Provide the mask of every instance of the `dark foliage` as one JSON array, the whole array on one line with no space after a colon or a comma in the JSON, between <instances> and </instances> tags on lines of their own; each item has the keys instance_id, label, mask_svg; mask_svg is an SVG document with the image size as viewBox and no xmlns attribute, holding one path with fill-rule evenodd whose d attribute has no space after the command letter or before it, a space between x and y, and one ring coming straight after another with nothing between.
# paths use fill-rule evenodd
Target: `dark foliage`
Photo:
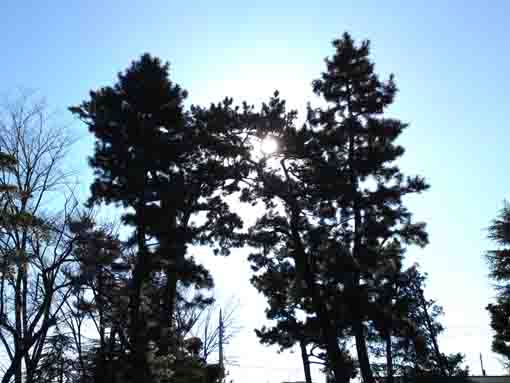
<instances>
[{"instance_id":1,"label":"dark foliage","mask_svg":"<svg viewBox=\"0 0 510 383\"><path fill-rule=\"evenodd\" d=\"M371 339L371 350L375 357L385 358L387 363L374 364L374 369L378 375L387 377L400 376L414 377L423 376L468 376L468 369L463 366L465 356L461 353L446 355L439 351L438 337L445 330L439 321L439 317L443 314L443 310L435 301L425 299L424 292L426 275L421 274L416 265L402 271L394 272L386 277L388 282L385 288L385 293L378 298L381 307L378 311L381 315L370 330L375 332L375 337Z\"/></svg>"},{"instance_id":2,"label":"dark foliage","mask_svg":"<svg viewBox=\"0 0 510 383\"><path fill-rule=\"evenodd\" d=\"M117 85L90 92L90 100L70 109L85 122L96 138L95 153L90 159L90 165L94 168L95 178L91 188L90 204L113 203L124 208L122 221L133 228L134 232L128 244L134 247L132 275L128 283L129 349L137 379L150 381L150 368L146 356L150 340L157 343L156 355L162 357L174 352L178 345L172 338L178 285L200 289L212 289L213 282L209 272L186 252L189 245L210 245L216 254L228 255L230 247L241 246L242 239L236 230L242 227L242 220L228 208L223 196L238 191L238 183L243 175L243 160L249 147L243 142L242 133L251 126L244 120L251 115L247 104L241 110L232 106L232 100L226 99L221 103L205 108L192 106L189 112L184 110L183 103L187 93L169 80L169 66L158 59L146 54L119 75Z\"/></svg>"},{"instance_id":3,"label":"dark foliage","mask_svg":"<svg viewBox=\"0 0 510 383\"><path fill-rule=\"evenodd\" d=\"M386 114L398 91L392 75L383 80L376 74L368 40L357 43L347 33L333 42L333 55L325 59L326 70L311 84L323 107L308 106L304 125L297 126L297 111L289 111L277 91L258 111L245 103L238 108L229 97L214 105L184 107L188 93L170 79L169 64L146 53L117 76L116 84L91 91L88 100L69 109L86 125L95 139L94 153L88 160L95 173L87 208L101 209L105 204L118 207L126 238L121 240L115 225L99 225L89 212L66 222L67 262L62 274L68 293L60 302L66 309L38 349L38 365L28 381L81 383L178 382L217 383L224 377L223 362L213 365L206 360L217 344L217 329L209 333L210 315L206 316L204 336L195 331L201 314L211 310L213 281L209 271L192 256L190 247L205 244L217 255L228 255L232 249L247 244L254 249L249 258L253 271L251 282L267 299L266 316L271 323L256 330L260 342L287 350L299 345L307 383L312 383L310 365L320 364L332 383L346 383L358 375L366 383L376 382L375 376L417 378L440 375L465 376L462 354L444 355L439 350L437 336L444 330L439 321L442 310L435 302L424 298L425 277L414 267L404 270L402 265L408 246L426 246L428 239L424 223L416 222L404 202L430 187L421 176L405 176L397 165L405 150L397 141L408 125ZM497 303L488 306L496 334L494 349L510 359L510 337L507 328L510 305L506 256L510 239L510 209L506 208L490 229L490 237L502 247L487 254L493 278L501 284ZM258 220L245 232L242 219L232 208L232 197L261 208ZM268 138L279 143L276 152L259 152L253 148ZM16 166L13 159L0 153L0 170L6 173ZM97 336L87 340L85 326L92 324ZM16 379L21 380L21 358L30 359L18 355ZM7 182L0 192L0 203L11 189ZM2 226L7 227L12 216L1 214ZM8 268L4 261L2 285Z\"/></svg>"},{"instance_id":4,"label":"dark foliage","mask_svg":"<svg viewBox=\"0 0 510 383\"><path fill-rule=\"evenodd\" d=\"M294 126L295 112L286 113L284 102L275 97L263 109L262 117L272 122L264 131L280 140L280 150L276 155L255 167L258 176L257 183L251 190L251 198L258 198L266 203L266 213L251 230L251 244L263 250L251 257L254 269L262 274L259 278L268 278L276 268L278 273L292 270L293 284L285 289L281 299L283 307L297 300L299 308L318 320L329 367L333 370L337 381L347 381L349 374L347 364L342 366L341 340L354 335L361 374L365 382L373 381L366 343L366 322L375 320L380 316L375 300L381 291L375 286L379 273L400 257L407 245L424 246L427 242L424 224L415 222L403 203L403 197L427 190L428 186L421 177L405 177L395 163L405 151L396 141L407 125L395 119L383 117L384 110L393 102L396 92L393 75L386 81L379 80L369 56L369 44L366 40L358 46L346 33L342 38L333 42L335 55L325 60L327 69L313 84L314 92L327 102L327 107L308 110L307 123L299 129ZM270 278L277 284L265 288L265 294L273 301L280 282L286 279L284 275ZM399 250L395 255L395 245Z\"/></svg>"},{"instance_id":5,"label":"dark foliage","mask_svg":"<svg viewBox=\"0 0 510 383\"><path fill-rule=\"evenodd\" d=\"M489 228L489 238L497 245L496 249L491 250L486 253L486 258L488 262L490 270L490 276L496 283L497 293L496 302L488 305L487 308L491 317L491 326L495 333L492 344L493 351L501 355L507 368L510 368L510 328L509 324L510 312L510 251L510 207L506 201L504 206Z\"/></svg>"}]
</instances>

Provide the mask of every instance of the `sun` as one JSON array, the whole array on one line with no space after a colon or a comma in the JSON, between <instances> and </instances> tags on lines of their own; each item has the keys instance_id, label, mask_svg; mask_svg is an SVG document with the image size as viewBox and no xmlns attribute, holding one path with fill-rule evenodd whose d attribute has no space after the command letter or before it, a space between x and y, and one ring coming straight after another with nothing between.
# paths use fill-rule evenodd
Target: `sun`
<instances>
[{"instance_id":1,"label":"sun","mask_svg":"<svg viewBox=\"0 0 510 383\"><path fill-rule=\"evenodd\" d=\"M251 155L254 160L259 161L265 158L271 157L273 155L277 152L279 147L277 139L269 135L262 139L260 138L254 138L251 142L252 146Z\"/></svg>"},{"instance_id":2,"label":"sun","mask_svg":"<svg viewBox=\"0 0 510 383\"><path fill-rule=\"evenodd\" d=\"M266 155L270 155L275 153L278 149L278 143L276 139L270 136L267 136L262 140L261 145L261 151Z\"/></svg>"}]
</instances>

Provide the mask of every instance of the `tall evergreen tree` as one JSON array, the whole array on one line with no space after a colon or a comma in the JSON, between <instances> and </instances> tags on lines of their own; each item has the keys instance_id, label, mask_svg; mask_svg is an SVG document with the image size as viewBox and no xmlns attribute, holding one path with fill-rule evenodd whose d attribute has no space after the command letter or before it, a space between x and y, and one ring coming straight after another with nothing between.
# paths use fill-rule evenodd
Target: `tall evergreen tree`
<instances>
[{"instance_id":1,"label":"tall evergreen tree","mask_svg":"<svg viewBox=\"0 0 510 383\"><path fill-rule=\"evenodd\" d=\"M255 248L260 250L250 256L253 270L257 273L252 282L270 299L270 310L276 310L275 313L285 313L294 310L293 305L299 307L304 313L317 321L319 328L319 343L326 351L326 369L332 372L336 382L346 382L353 376L352 361L343 344L345 328L339 320L342 316L341 308L335 298L337 292L335 285L327 283L328 274L335 271L325 266L323 249L320 238L326 234L315 222L315 206L314 185L301 175L309 168L310 159L306 156L310 153L307 144L313 136L313 132L305 126L301 130L295 127L296 112L286 112L285 103L276 93L269 103L263 105L260 115L259 136L271 135L277 138L279 143L278 152L253 164L255 175L251 181L251 186L243 191L242 200L254 202L260 201L265 204L265 213L250 230L249 243Z\"/></svg>"},{"instance_id":2,"label":"tall evergreen tree","mask_svg":"<svg viewBox=\"0 0 510 383\"><path fill-rule=\"evenodd\" d=\"M270 123L264 125L264 134L272 135L280 141L280 149L272 159L258 164L258 182L251 191L266 203L268 210L252 229L252 244L263 250L251 257L256 271L268 270L268 259L275 258L280 262L287 259L295 265L295 293L311 301L312 313L320 324L328 361L338 383L349 380L348 363L340 346L342 337L354 336L361 375L365 382L374 382L366 342L367 330L365 323L376 320L378 315L374 301L379 292L375 289L378 272L390 259L385 254L392 251L388 244L395 244L403 250L409 244L426 245L427 237L423 223L415 223L403 203L403 197L424 191L429 187L421 177L405 177L394 162L403 155L404 149L395 142L407 125L397 120L384 117L384 112L393 101L397 90L392 76L386 81L379 80L369 56L369 41L364 41L358 47L347 33L342 38L333 42L335 53L333 57L326 60L326 70L319 79L313 82L314 92L326 101L327 107L308 110L307 124L298 130L294 125L295 113L285 113L283 102L275 97L263 109L261 117Z\"/></svg>"},{"instance_id":3,"label":"tall evergreen tree","mask_svg":"<svg viewBox=\"0 0 510 383\"><path fill-rule=\"evenodd\" d=\"M149 369L146 358L148 335L141 303L143 289L150 277L152 258L149 240L154 231L155 221L159 222L163 215L157 216L156 212L162 209L166 199L160 195L168 191L174 165L188 148L189 140L182 139L186 133L183 104L186 94L179 86L172 83L168 77L168 65L146 54L123 73L118 74L118 83L113 87L106 87L90 93L90 100L77 107L71 108L87 125L96 138L95 152L89 163L94 168L95 178L91 188L91 203L115 203L129 210L123 216L123 221L135 228L133 239L138 251L131 284L130 301L131 348L135 375L142 381L151 381Z\"/></svg>"},{"instance_id":4,"label":"tall evergreen tree","mask_svg":"<svg viewBox=\"0 0 510 383\"><path fill-rule=\"evenodd\" d=\"M510 256L510 205L505 201L504 205L498 215L489 227L489 237L497 246L495 249L487 251L486 256L490 270L490 277L495 281L497 291L496 302L492 303L487 306L491 319L491 326L495 333L492 344L493 351L501 355L503 358L506 368L510 370L510 326L508 325L510 316Z\"/></svg>"},{"instance_id":5,"label":"tall evergreen tree","mask_svg":"<svg viewBox=\"0 0 510 383\"><path fill-rule=\"evenodd\" d=\"M239 179L245 171L239 162L248 148L244 143L242 133L251 126L244 120L250 116L248 105L241 110L234 108L230 99L206 108L192 107L190 112L184 111L183 102L187 93L169 79L169 67L158 59L146 54L119 75L117 84L90 93L90 100L70 109L85 122L96 138L95 154L89 161L95 172L95 179L92 185L91 203L114 203L124 208L123 221L135 229L131 242L136 248L135 265L132 274L129 309L132 362L138 380L151 380L146 356L149 339L156 342L158 356L165 356L178 345L172 343L173 324L178 285L211 288L213 283L210 273L186 252L189 244L210 244L218 254L228 254L230 247L242 245L235 229L242 227L241 219L229 210L223 195L236 191ZM154 318L154 312L159 316L153 327L160 329L157 338L146 325L148 317ZM152 304L142 306L143 296L152 298ZM153 290L159 286L159 293Z\"/></svg>"},{"instance_id":6,"label":"tall evergreen tree","mask_svg":"<svg viewBox=\"0 0 510 383\"><path fill-rule=\"evenodd\" d=\"M347 32L342 39L333 42L336 51L333 57L326 60L327 70L313 84L314 92L328 103L327 107L309 111L309 122L316 130L316 147L312 171L309 176L320 194L320 206L319 213L330 233L330 239L342 245L342 253L337 253L337 257L350 259L352 266L351 272L342 272L339 281L344 287L345 302L350 309L350 320L355 338L360 370L364 381L369 383L373 381L366 345L364 321L371 320L371 289L385 250L386 243L397 241L401 246L408 244L426 245L427 237L423 223L415 223L403 203L404 196L425 191L429 187L422 177L405 177L394 162L403 155L404 149L395 142L407 125L398 120L384 117L384 112L393 101L397 90L392 76L386 81L381 81L374 71L374 65L369 58L369 41L363 41L358 47Z\"/></svg>"}]
</instances>

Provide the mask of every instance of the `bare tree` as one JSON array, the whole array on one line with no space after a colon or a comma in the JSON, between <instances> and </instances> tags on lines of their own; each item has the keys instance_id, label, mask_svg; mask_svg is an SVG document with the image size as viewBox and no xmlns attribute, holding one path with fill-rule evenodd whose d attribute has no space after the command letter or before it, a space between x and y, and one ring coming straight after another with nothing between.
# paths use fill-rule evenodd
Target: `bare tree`
<instances>
[{"instance_id":1,"label":"bare tree","mask_svg":"<svg viewBox=\"0 0 510 383\"><path fill-rule=\"evenodd\" d=\"M176 315L178 329L188 328L189 332L186 335L200 339L202 343L201 354L202 359L207 362L211 362L211 356L219 352L220 344L220 311L221 311L223 334L223 344L227 346L239 332L241 328L238 317L239 305L239 300L232 298L223 306L216 303L203 307L195 307L190 310L177 310Z\"/></svg>"},{"instance_id":2,"label":"bare tree","mask_svg":"<svg viewBox=\"0 0 510 383\"><path fill-rule=\"evenodd\" d=\"M33 94L24 93L13 101L8 100L0 106L0 150L14 158L16 163L10 171L0 170L0 188L7 184L16 186L3 194L3 204L4 214L0 223L0 342L8 360L1 383L7 383L14 379L15 383L32 382L48 336L58 321L71 287L69 278L62 272L66 263L71 261L72 239L67 228L71 216L75 213L77 206L68 183L70 173L65 171L63 162L73 140L65 128L58 128L51 124L51 116L45 103L36 99Z\"/></svg>"}]
</instances>

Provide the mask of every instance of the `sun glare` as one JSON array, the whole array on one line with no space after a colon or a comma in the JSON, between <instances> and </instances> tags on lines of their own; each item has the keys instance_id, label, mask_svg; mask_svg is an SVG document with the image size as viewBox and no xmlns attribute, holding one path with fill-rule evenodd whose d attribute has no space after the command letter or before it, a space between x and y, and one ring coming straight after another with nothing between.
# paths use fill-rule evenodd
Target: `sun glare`
<instances>
[{"instance_id":1,"label":"sun glare","mask_svg":"<svg viewBox=\"0 0 510 383\"><path fill-rule=\"evenodd\" d=\"M277 140L272 137L268 136L262 140L261 146L261 150L264 154L269 155L275 153L278 149L278 145Z\"/></svg>"}]
</instances>

